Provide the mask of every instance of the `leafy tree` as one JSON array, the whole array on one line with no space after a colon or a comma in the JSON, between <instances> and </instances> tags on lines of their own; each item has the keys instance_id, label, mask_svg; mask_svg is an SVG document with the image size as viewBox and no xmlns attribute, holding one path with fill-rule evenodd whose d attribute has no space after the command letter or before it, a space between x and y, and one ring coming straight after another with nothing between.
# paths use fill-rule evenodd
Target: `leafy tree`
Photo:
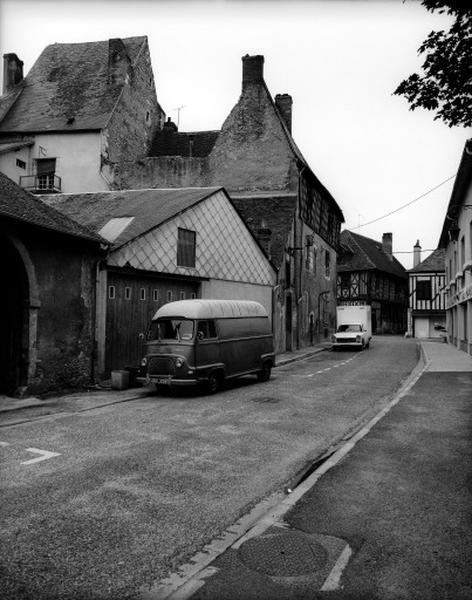
<instances>
[{"instance_id":1,"label":"leafy tree","mask_svg":"<svg viewBox=\"0 0 472 600\"><path fill-rule=\"evenodd\" d=\"M468 127L472 125L472 5L471 0L422 0L422 4L430 12L445 13L452 16L454 20L449 30L432 31L417 51L419 55L424 54L425 59L422 66L423 74L414 73L400 83L393 94L404 96L410 104L410 111L420 107L437 112L434 119L442 119L449 127L456 126Z\"/></svg>"}]
</instances>

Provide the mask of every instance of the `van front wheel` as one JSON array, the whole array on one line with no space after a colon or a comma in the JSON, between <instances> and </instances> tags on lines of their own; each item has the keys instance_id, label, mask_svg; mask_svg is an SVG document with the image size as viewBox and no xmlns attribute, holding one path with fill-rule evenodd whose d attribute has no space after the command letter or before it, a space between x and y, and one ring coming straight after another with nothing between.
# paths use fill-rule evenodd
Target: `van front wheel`
<instances>
[{"instance_id":1,"label":"van front wheel","mask_svg":"<svg viewBox=\"0 0 472 600\"><path fill-rule=\"evenodd\" d=\"M215 372L214 372L209 375L207 383L207 388L209 393L212 394L216 393L219 390L221 383L219 375Z\"/></svg>"},{"instance_id":2,"label":"van front wheel","mask_svg":"<svg viewBox=\"0 0 472 600\"><path fill-rule=\"evenodd\" d=\"M265 382L269 380L271 376L271 367L270 363L264 363L264 364L261 370L257 373L257 377L259 382Z\"/></svg>"}]
</instances>

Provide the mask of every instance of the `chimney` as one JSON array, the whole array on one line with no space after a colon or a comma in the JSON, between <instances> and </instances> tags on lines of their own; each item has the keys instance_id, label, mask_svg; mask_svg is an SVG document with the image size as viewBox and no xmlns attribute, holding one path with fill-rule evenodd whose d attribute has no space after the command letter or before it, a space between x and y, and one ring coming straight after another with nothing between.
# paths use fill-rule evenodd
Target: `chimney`
<instances>
[{"instance_id":1,"label":"chimney","mask_svg":"<svg viewBox=\"0 0 472 600\"><path fill-rule=\"evenodd\" d=\"M256 237L258 241L266 253L270 259L271 253L271 235L272 233L263 219L262 219L259 227L256 231Z\"/></svg>"},{"instance_id":2,"label":"chimney","mask_svg":"<svg viewBox=\"0 0 472 600\"><path fill-rule=\"evenodd\" d=\"M251 56L246 55L242 58L243 66L242 87L244 91L247 84L263 83L263 74L264 56L260 55Z\"/></svg>"},{"instance_id":3,"label":"chimney","mask_svg":"<svg viewBox=\"0 0 472 600\"><path fill-rule=\"evenodd\" d=\"M3 55L3 93L9 92L15 85L23 80L23 61L21 61L15 53L8 53Z\"/></svg>"},{"instance_id":4,"label":"chimney","mask_svg":"<svg viewBox=\"0 0 472 600\"><path fill-rule=\"evenodd\" d=\"M413 267L416 267L421 261L421 251L422 249L420 245L419 241L418 239L413 249Z\"/></svg>"},{"instance_id":5,"label":"chimney","mask_svg":"<svg viewBox=\"0 0 472 600\"><path fill-rule=\"evenodd\" d=\"M382 237L382 248L383 252L387 255L390 260L392 260L393 256L392 255L392 233L384 233Z\"/></svg>"},{"instance_id":6,"label":"chimney","mask_svg":"<svg viewBox=\"0 0 472 600\"><path fill-rule=\"evenodd\" d=\"M131 62L122 39L118 38L114 38L108 40L108 82L111 84L122 85L129 81L131 70Z\"/></svg>"},{"instance_id":7,"label":"chimney","mask_svg":"<svg viewBox=\"0 0 472 600\"><path fill-rule=\"evenodd\" d=\"M275 103L289 131L291 134L292 124L292 106L293 102L292 97L288 94L277 94L275 97Z\"/></svg>"}]
</instances>

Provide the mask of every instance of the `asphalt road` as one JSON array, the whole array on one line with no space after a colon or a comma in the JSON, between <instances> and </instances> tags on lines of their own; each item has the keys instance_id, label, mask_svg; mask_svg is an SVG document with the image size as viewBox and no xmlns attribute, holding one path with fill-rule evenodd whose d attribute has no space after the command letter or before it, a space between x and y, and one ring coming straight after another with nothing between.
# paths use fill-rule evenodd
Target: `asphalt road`
<instances>
[{"instance_id":1,"label":"asphalt road","mask_svg":"<svg viewBox=\"0 0 472 600\"><path fill-rule=\"evenodd\" d=\"M0 428L2 488L0 553L2 557L0 591L3 599L132 598L142 587L154 583L186 561L261 500L273 492L280 492L296 473L384 406L415 366L418 358L415 341L395 337L375 338L370 350L361 353L323 352L310 359L275 369L271 381L259 385L254 378L244 378L213 397L184 392L161 396L143 389L137 400L79 413L60 413L19 425ZM42 455L38 451L58 453L45 460L31 462Z\"/></svg>"}]
</instances>

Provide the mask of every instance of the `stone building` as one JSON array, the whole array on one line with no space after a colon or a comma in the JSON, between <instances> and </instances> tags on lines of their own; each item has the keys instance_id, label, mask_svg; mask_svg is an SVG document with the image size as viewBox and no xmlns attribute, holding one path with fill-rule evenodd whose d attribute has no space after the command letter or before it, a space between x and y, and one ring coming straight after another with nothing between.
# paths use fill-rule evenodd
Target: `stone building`
<instances>
[{"instance_id":1,"label":"stone building","mask_svg":"<svg viewBox=\"0 0 472 600\"><path fill-rule=\"evenodd\" d=\"M254 300L260 302L272 319L275 270L261 247L244 222L223 188L180 188L112 191L80 194L55 194L42 197L47 203L108 240L110 244L109 251L97 270L97 316L96 321L97 375L108 378L111 370L138 366L145 353L145 337L151 318L162 305L170 301L197 298Z\"/></svg>"},{"instance_id":2,"label":"stone building","mask_svg":"<svg viewBox=\"0 0 472 600\"><path fill-rule=\"evenodd\" d=\"M147 155L155 133L164 124L164 114L157 101L147 37L132 37L123 39L117 38L104 41L68 44L53 44L45 48L27 75L23 78L23 63L15 53L4 54L4 78L3 93L0 99L0 170L22 187L35 193L100 191L110 189L115 165L124 161L136 160Z\"/></svg>"},{"instance_id":3,"label":"stone building","mask_svg":"<svg viewBox=\"0 0 472 600\"><path fill-rule=\"evenodd\" d=\"M176 126L168 120L162 130L157 130L148 158L120 164L115 171L115 185L120 188L203 186L224 186L248 225L267 250L277 269L278 276L274 292L274 330L277 352L311 344L329 336L335 325L336 291L336 254L343 215L337 203L313 172L292 138L292 97L287 94L279 94L273 99L263 78L264 56L242 57L242 91L239 99L219 131L193 132L178 132Z\"/></svg>"},{"instance_id":4,"label":"stone building","mask_svg":"<svg viewBox=\"0 0 472 600\"><path fill-rule=\"evenodd\" d=\"M94 377L95 302L95 281L97 265L104 255L105 240L53 209L0 173L0 255L2 263L2 274L5 284L0 295L0 393L14 394L25 390L34 393L89 384Z\"/></svg>"}]
</instances>

